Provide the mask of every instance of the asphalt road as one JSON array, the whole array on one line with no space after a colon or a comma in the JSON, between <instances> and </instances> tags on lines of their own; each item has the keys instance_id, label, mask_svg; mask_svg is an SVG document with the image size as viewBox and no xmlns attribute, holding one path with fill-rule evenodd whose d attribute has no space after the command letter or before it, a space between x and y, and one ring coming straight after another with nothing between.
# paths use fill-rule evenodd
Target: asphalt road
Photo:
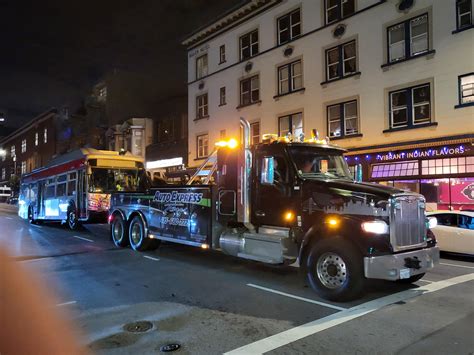
<instances>
[{"instance_id":1,"label":"asphalt road","mask_svg":"<svg viewBox=\"0 0 474 355\"><path fill-rule=\"evenodd\" d=\"M443 256L441 263L413 287L382 281L371 281L363 298L351 303L331 303L317 297L305 283L295 267L274 267L226 256L215 252L164 243L154 252L141 253L115 248L109 238L108 225L90 225L75 233L59 225L30 225L16 216L15 212L0 204L0 247L6 249L22 266L42 276L59 297L58 307L68 311L78 329L82 330L84 344L96 354L155 354L160 352L160 346L177 342L182 346L176 353L186 354L253 353L294 354L416 354L426 352L433 354L472 354L474 350L474 263L468 259ZM145 332L124 331L124 326L135 321L149 321L153 328Z\"/></svg>"}]
</instances>

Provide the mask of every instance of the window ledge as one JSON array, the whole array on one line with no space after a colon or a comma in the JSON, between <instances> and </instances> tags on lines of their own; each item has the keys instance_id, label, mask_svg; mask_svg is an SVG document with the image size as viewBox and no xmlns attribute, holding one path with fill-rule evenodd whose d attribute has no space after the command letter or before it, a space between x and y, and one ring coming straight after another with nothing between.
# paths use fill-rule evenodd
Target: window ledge
<instances>
[{"instance_id":1,"label":"window ledge","mask_svg":"<svg viewBox=\"0 0 474 355\"><path fill-rule=\"evenodd\" d=\"M275 99L277 99L281 97L289 95L300 92L303 93L305 90L304 86L303 88L302 88L285 93L281 94L279 94L272 97Z\"/></svg>"},{"instance_id":2,"label":"window ledge","mask_svg":"<svg viewBox=\"0 0 474 355\"><path fill-rule=\"evenodd\" d=\"M320 83L320 85L325 86L330 83L342 80L348 78L358 76L362 75L360 74L362 73L358 71L358 72L353 73L345 76L325 81Z\"/></svg>"},{"instance_id":3,"label":"window ledge","mask_svg":"<svg viewBox=\"0 0 474 355\"><path fill-rule=\"evenodd\" d=\"M455 109L463 108L468 107L474 106L474 102L470 102L470 103L459 104L454 106Z\"/></svg>"},{"instance_id":4,"label":"window ledge","mask_svg":"<svg viewBox=\"0 0 474 355\"><path fill-rule=\"evenodd\" d=\"M381 64L381 68L386 68L395 65L418 58L427 56L434 55L436 52L436 50L429 50L429 51L412 56L404 59L392 62L386 63L382 65Z\"/></svg>"},{"instance_id":5,"label":"window ledge","mask_svg":"<svg viewBox=\"0 0 474 355\"><path fill-rule=\"evenodd\" d=\"M237 106L236 109L239 109L250 106L257 104L261 104L262 100L258 100L248 104L242 105Z\"/></svg>"},{"instance_id":6,"label":"window ledge","mask_svg":"<svg viewBox=\"0 0 474 355\"><path fill-rule=\"evenodd\" d=\"M195 161L197 161L204 160L208 158L208 156L204 156L206 157L201 157L193 159Z\"/></svg>"},{"instance_id":7,"label":"window ledge","mask_svg":"<svg viewBox=\"0 0 474 355\"><path fill-rule=\"evenodd\" d=\"M219 65L224 64L228 61L225 60L223 61L221 61L217 64Z\"/></svg>"},{"instance_id":8,"label":"window ledge","mask_svg":"<svg viewBox=\"0 0 474 355\"><path fill-rule=\"evenodd\" d=\"M474 28L474 24L471 24L471 25L461 28L459 28L455 30L452 31L452 34L456 34L470 29Z\"/></svg>"},{"instance_id":9,"label":"window ledge","mask_svg":"<svg viewBox=\"0 0 474 355\"><path fill-rule=\"evenodd\" d=\"M192 121L197 121L205 119L209 119L210 116L208 115L206 116L201 117L197 117Z\"/></svg>"},{"instance_id":10,"label":"window ledge","mask_svg":"<svg viewBox=\"0 0 474 355\"><path fill-rule=\"evenodd\" d=\"M359 133L360 134L355 134L342 136L336 137L329 137L330 141L337 140L347 139L354 138L363 137L363 134Z\"/></svg>"},{"instance_id":11,"label":"window ledge","mask_svg":"<svg viewBox=\"0 0 474 355\"><path fill-rule=\"evenodd\" d=\"M226 106L228 104L226 103L222 103L224 104L219 104L218 107Z\"/></svg>"},{"instance_id":12,"label":"window ledge","mask_svg":"<svg viewBox=\"0 0 474 355\"><path fill-rule=\"evenodd\" d=\"M407 126L409 127L392 128L384 130L383 129L383 133L388 133L400 131L415 129L420 128L424 128L429 127L436 126L439 124L436 122L429 122L431 123L417 125Z\"/></svg>"}]
</instances>

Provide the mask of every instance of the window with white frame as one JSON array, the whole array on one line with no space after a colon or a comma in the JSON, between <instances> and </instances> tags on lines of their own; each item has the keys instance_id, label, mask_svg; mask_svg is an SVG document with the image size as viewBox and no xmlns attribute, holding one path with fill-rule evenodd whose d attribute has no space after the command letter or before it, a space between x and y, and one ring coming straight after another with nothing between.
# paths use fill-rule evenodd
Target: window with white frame
<instances>
[{"instance_id":1,"label":"window with white frame","mask_svg":"<svg viewBox=\"0 0 474 355\"><path fill-rule=\"evenodd\" d=\"M459 30L471 27L473 26L473 17L472 4L472 0L457 0L456 2L457 24L457 29Z\"/></svg>"},{"instance_id":2,"label":"window with white frame","mask_svg":"<svg viewBox=\"0 0 474 355\"><path fill-rule=\"evenodd\" d=\"M344 102L333 105L327 106L327 119L328 133L329 137L345 137L353 135L358 133L358 113L357 100L350 101Z\"/></svg>"},{"instance_id":3,"label":"window with white frame","mask_svg":"<svg viewBox=\"0 0 474 355\"><path fill-rule=\"evenodd\" d=\"M260 100L259 91L259 77L260 76L256 75L252 77L240 81L240 106L244 106L252 104L257 102Z\"/></svg>"},{"instance_id":4,"label":"window with white frame","mask_svg":"<svg viewBox=\"0 0 474 355\"><path fill-rule=\"evenodd\" d=\"M26 161L22 161L21 164L21 174L26 174Z\"/></svg>"},{"instance_id":5,"label":"window with white frame","mask_svg":"<svg viewBox=\"0 0 474 355\"><path fill-rule=\"evenodd\" d=\"M348 76L357 72L356 44L355 40L337 46L326 50L326 80L328 81Z\"/></svg>"},{"instance_id":6,"label":"window with white frame","mask_svg":"<svg viewBox=\"0 0 474 355\"><path fill-rule=\"evenodd\" d=\"M474 104L474 73L469 73L471 74L467 74L459 76L459 104L461 105L470 104Z\"/></svg>"},{"instance_id":7,"label":"window with white frame","mask_svg":"<svg viewBox=\"0 0 474 355\"><path fill-rule=\"evenodd\" d=\"M414 126L431 122L431 95L430 84L424 84L395 91L389 93L390 112L390 128L395 128L406 127L410 128Z\"/></svg>"},{"instance_id":8,"label":"window with white frame","mask_svg":"<svg viewBox=\"0 0 474 355\"><path fill-rule=\"evenodd\" d=\"M204 134L202 135L198 135L196 140L197 146L197 157L198 159L202 158L206 158L208 155L208 151L209 139L208 134Z\"/></svg>"},{"instance_id":9,"label":"window with white frame","mask_svg":"<svg viewBox=\"0 0 474 355\"><path fill-rule=\"evenodd\" d=\"M44 128L43 135L43 142L46 143L47 143L48 139L48 129L46 128Z\"/></svg>"},{"instance_id":10,"label":"window with white frame","mask_svg":"<svg viewBox=\"0 0 474 355\"><path fill-rule=\"evenodd\" d=\"M225 45L221 45L219 48L219 64L226 62L226 56Z\"/></svg>"},{"instance_id":11,"label":"window with white frame","mask_svg":"<svg viewBox=\"0 0 474 355\"><path fill-rule=\"evenodd\" d=\"M250 124L250 128L251 140L250 144L253 145L260 143L260 122L255 122Z\"/></svg>"},{"instance_id":12,"label":"window with white frame","mask_svg":"<svg viewBox=\"0 0 474 355\"><path fill-rule=\"evenodd\" d=\"M300 60L278 67L278 94L280 95L288 93L302 89L303 85L302 64Z\"/></svg>"},{"instance_id":13,"label":"window with white frame","mask_svg":"<svg viewBox=\"0 0 474 355\"><path fill-rule=\"evenodd\" d=\"M25 153L27 148L27 143L26 139L23 139L21 143L21 153Z\"/></svg>"},{"instance_id":14,"label":"window with white frame","mask_svg":"<svg viewBox=\"0 0 474 355\"><path fill-rule=\"evenodd\" d=\"M207 54L204 54L196 59L196 79L199 79L203 77L208 75L208 59Z\"/></svg>"},{"instance_id":15,"label":"window with white frame","mask_svg":"<svg viewBox=\"0 0 474 355\"><path fill-rule=\"evenodd\" d=\"M2 168L2 180L5 180L6 178L6 168Z\"/></svg>"},{"instance_id":16,"label":"window with white frame","mask_svg":"<svg viewBox=\"0 0 474 355\"><path fill-rule=\"evenodd\" d=\"M226 105L226 87L221 87L220 90L220 103L219 105L221 106Z\"/></svg>"},{"instance_id":17,"label":"window with white frame","mask_svg":"<svg viewBox=\"0 0 474 355\"><path fill-rule=\"evenodd\" d=\"M239 41L240 45L240 59L243 60L255 56L259 51L259 40L258 29L255 30L244 35L240 37Z\"/></svg>"},{"instance_id":18,"label":"window with white frame","mask_svg":"<svg viewBox=\"0 0 474 355\"><path fill-rule=\"evenodd\" d=\"M38 146L39 144L39 134L37 131L35 134L35 146Z\"/></svg>"},{"instance_id":19,"label":"window with white frame","mask_svg":"<svg viewBox=\"0 0 474 355\"><path fill-rule=\"evenodd\" d=\"M208 95L206 92L205 94L197 96L196 101L196 119L201 119L207 117L208 117Z\"/></svg>"},{"instance_id":20,"label":"window with white frame","mask_svg":"<svg viewBox=\"0 0 474 355\"><path fill-rule=\"evenodd\" d=\"M11 156L12 158L16 156L16 150L14 145L12 146L11 147Z\"/></svg>"},{"instance_id":21,"label":"window with white frame","mask_svg":"<svg viewBox=\"0 0 474 355\"><path fill-rule=\"evenodd\" d=\"M387 28L388 36L388 61L390 63L406 59L425 53L429 50L429 32L428 13L420 16L413 18Z\"/></svg>"},{"instance_id":22,"label":"window with white frame","mask_svg":"<svg viewBox=\"0 0 474 355\"><path fill-rule=\"evenodd\" d=\"M301 112L283 116L279 117L279 136L281 137L290 134L294 137L299 138L302 133L303 135L303 122L302 113Z\"/></svg>"},{"instance_id":23,"label":"window with white frame","mask_svg":"<svg viewBox=\"0 0 474 355\"><path fill-rule=\"evenodd\" d=\"M301 35L301 15L299 8L277 19L278 37L278 44L282 44L288 42Z\"/></svg>"},{"instance_id":24,"label":"window with white frame","mask_svg":"<svg viewBox=\"0 0 474 355\"><path fill-rule=\"evenodd\" d=\"M340 20L351 15L355 12L355 0L325 0L325 17L326 25Z\"/></svg>"}]
</instances>

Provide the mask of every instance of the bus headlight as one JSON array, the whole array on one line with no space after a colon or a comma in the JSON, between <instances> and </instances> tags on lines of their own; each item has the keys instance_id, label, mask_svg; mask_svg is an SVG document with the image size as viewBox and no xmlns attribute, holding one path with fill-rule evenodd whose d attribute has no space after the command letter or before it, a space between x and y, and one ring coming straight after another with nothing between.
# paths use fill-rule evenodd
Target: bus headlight
<instances>
[{"instance_id":1,"label":"bus headlight","mask_svg":"<svg viewBox=\"0 0 474 355\"><path fill-rule=\"evenodd\" d=\"M362 223L361 226L364 231L368 233L379 234L388 234L389 230L389 226L384 221L378 220L375 220L371 221L367 221Z\"/></svg>"}]
</instances>

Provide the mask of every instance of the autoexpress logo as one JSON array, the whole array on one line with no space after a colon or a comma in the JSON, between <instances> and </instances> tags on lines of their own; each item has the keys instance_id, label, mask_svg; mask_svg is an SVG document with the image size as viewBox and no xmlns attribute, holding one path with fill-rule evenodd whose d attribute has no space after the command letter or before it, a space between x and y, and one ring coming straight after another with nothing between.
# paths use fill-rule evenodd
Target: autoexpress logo
<instances>
[{"instance_id":1,"label":"autoexpress logo","mask_svg":"<svg viewBox=\"0 0 474 355\"><path fill-rule=\"evenodd\" d=\"M184 193L176 191L168 192L163 192L157 191L155 194L154 200L158 202L167 203L171 202L172 203L186 203L199 204L201 201L204 193L185 192Z\"/></svg>"}]
</instances>

